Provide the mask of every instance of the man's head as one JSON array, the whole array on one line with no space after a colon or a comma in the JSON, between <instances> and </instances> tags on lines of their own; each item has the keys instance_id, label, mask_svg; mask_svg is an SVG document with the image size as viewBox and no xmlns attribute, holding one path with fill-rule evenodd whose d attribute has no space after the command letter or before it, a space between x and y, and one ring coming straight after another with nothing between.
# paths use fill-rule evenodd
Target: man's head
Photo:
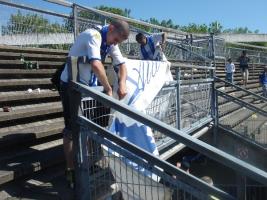
<instances>
[{"instance_id":1,"label":"man's head","mask_svg":"<svg viewBox=\"0 0 267 200\"><path fill-rule=\"evenodd\" d=\"M109 28L107 35L107 44L110 45L115 45L120 43L127 39L129 35L130 29L129 31L129 26L127 22L120 20L115 20L110 23Z\"/></svg>"},{"instance_id":2,"label":"man's head","mask_svg":"<svg viewBox=\"0 0 267 200\"><path fill-rule=\"evenodd\" d=\"M245 57L247 53L244 49L242 52L243 57L244 55Z\"/></svg>"},{"instance_id":3,"label":"man's head","mask_svg":"<svg viewBox=\"0 0 267 200\"><path fill-rule=\"evenodd\" d=\"M231 57L230 59L229 57L228 62L231 63L232 61Z\"/></svg>"},{"instance_id":4,"label":"man's head","mask_svg":"<svg viewBox=\"0 0 267 200\"><path fill-rule=\"evenodd\" d=\"M265 65L264 70L267 74L267 66L266 67Z\"/></svg>"},{"instance_id":5,"label":"man's head","mask_svg":"<svg viewBox=\"0 0 267 200\"><path fill-rule=\"evenodd\" d=\"M136 36L136 40L139 44L144 45L148 42L145 40L147 40L144 34L142 33L138 33Z\"/></svg>"},{"instance_id":6,"label":"man's head","mask_svg":"<svg viewBox=\"0 0 267 200\"><path fill-rule=\"evenodd\" d=\"M213 181L211 177L207 176L203 176L202 178L201 176L201 180L202 180L212 186L213 186Z\"/></svg>"}]
</instances>

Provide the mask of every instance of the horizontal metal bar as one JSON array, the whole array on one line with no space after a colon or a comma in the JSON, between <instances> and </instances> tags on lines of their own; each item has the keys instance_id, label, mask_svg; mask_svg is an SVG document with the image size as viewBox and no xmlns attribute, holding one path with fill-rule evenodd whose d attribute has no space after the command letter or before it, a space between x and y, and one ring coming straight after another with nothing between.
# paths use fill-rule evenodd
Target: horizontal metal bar
<instances>
[{"instance_id":1,"label":"horizontal metal bar","mask_svg":"<svg viewBox=\"0 0 267 200\"><path fill-rule=\"evenodd\" d=\"M80 83L75 82L71 81L70 84L71 88L82 93L84 93L99 101L105 105L114 109L138 121L140 121L144 124L158 131L175 140L180 142L201 153L212 159L237 171L255 180L267 185L267 173L239 159L216 148L212 146L190 136L180 131L175 128L170 126L163 122L152 117L144 115L145 114L134 109L129 106L124 104L119 101L100 92L95 91L91 88Z\"/></svg>"},{"instance_id":2,"label":"horizontal metal bar","mask_svg":"<svg viewBox=\"0 0 267 200\"><path fill-rule=\"evenodd\" d=\"M175 154L187 146L183 145L185 144L179 143L178 144L166 151L164 151L161 155L160 153L160 158L166 160L171 157L175 155ZM205 134L209 131L211 127L205 126L205 127L193 134L192 137L197 138L198 138Z\"/></svg>"},{"instance_id":3,"label":"horizontal metal bar","mask_svg":"<svg viewBox=\"0 0 267 200\"><path fill-rule=\"evenodd\" d=\"M195 56L203 59L204 60L211 62L213 62L213 60L207 57L200 55L185 48L180 44L169 42L167 43L171 43L169 44L173 45L178 48L182 50L191 53L189 54L195 55Z\"/></svg>"},{"instance_id":4,"label":"horizontal metal bar","mask_svg":"<svg viewBox=\"0 0 267 200\"><path fill-rule=\"evenodd\" d=\"M207 117L205 118L200 122L202 123L198 122L193 123L191 128L186 128L185 130L185 128L180 131L182 131L186 134L189 134L190 135L195 131L206 125L212 121L214 120L210 117ZM171 139L170 140L164 143L165 144L161 144L158 146L158 150L161 152L164 152L168 147L169 146L176 142L175 140ZM159 141L160 143L160 140Z\"/></svg>"},{"instance_id":5,"label":"horizontal metal bar","mask_svg":"<svg viewBox=\"0 0 267 200\"><path fill-rule=\"evenodd\" d=\"M66 0L43 0L45 1L56 4L67 7L71 8L73 4L73 3L65 1Z\"/></svg>"},{"instance_id":6,"label":"horizontal metal bar","mask_svg":"<svg viewBox=\"0 0 267 200\"><path fill-rule=\"evenodd\" d=\"M89 7L78 4L75 3L78 7L80 9L82 9L93 12L100 15L107 17L111 17L117 19L123 20L131 23L135 23L149 27L159 29L163 31L164 31L177 34L186 35L187 35L187 33L176 29L168 28L165 27L152 24L142 21L130 18L115 14L104 11ZM68 7L72 7L74 3L71 2L66 1L52 0L48 0L52 3L55 3L60 5Z\"/></svg>"},{"instance_id":7,"label":"horizontal metal bar","mask_svg":"<svg viewBox=\"0 0 267 200\"><path fill-rule=\"evenodd\" d=\"M220 128L230 133L236 137L243 142L249 145L252 145L262 151L266 152L267 148L263 146L255 141L248 138L249 137L244 136L238 132L232 129L230 129L226 126L223 125L219 123L218 126Z\"/></svg>"},{"instance_id":8,"label":"horizontal metal bar","mask_svg":"<svg viewBox=\"0 0 267 200\"><path fill-rule=\"evenodd\" d=\"M0 0L0 4L1 4L14 7L23 9L28 10L29 10L42 13L46 14L60 17L69 19L73 17L70 15L57 13L52 11L39 9L40 8L36 8L23 4L14 3L8 0Z\"/></svg>"},{"instance_id":9,"label":"horizontal metal bar","mask_svg":"<svg viewBox=\"0 0 267 200\"><path fill-rule=\"evenodd\" d=\"M224 83L228 84L233 87L239 90L240 91L242 91L254 96L258 98L267 102L267 98L264 97L252 92L248 90L246 90L236 85L226 81L220 78L216 77L214 77L216 81L224 82Z\"/></svg>"},{"instance_id":10,"label":"horizontal metal bar","mask_svg":"<svg viewBox=\"0 0 267 200\"><path fill-rule=\"evenodd\" d=\"M180 80L180 83L183 85L195 84L206 83L211 83L215 80L211 78L206 78L208 79L195 79L189 80L191 79L187 80Z\"/></svg>"},{"instance_id":11,"label":"horizontal metal bar","mask_svg":"<svg viewBox=\"0 0 267 200\"><path fill-rule=\"evenodd\" d=\"M91 130L94 131L100 136L107 139L108 140L131 152L134 152L135 155L149 161L149 164L152 165L157 166L172 174L177 176L179 180L180 180L190 185L195 186L209 194L212 194L221 198L226 199L235 199L225 192L215 187L210 185L190 174L163 160L133 144L125 140L93 122L82 116L81 115L78 119L78 123L79 123L83 126L87 127Z\"/></svg>"},{"instance_id":12,"label":"horizontal metal bar","mask_svg":"<svg viewBox=\"0 0 267 200\"><path fill-rule=\"evenodd\" d=\"M171 67L174 68L186 68L201 69L208 69L215 70L215 67L204 66L200 66L192 64L185 63L179 62L172 62Z\"/></svg>"},{"instance_id":13,"label":"horizontal metal bar","mask_svg":"<svg viewBox=\"0 0 267 200\"><path fill-rule=\"evenodd\" d=\"M238 98L232 96L228 94L217 89L215 89L217 93L218 93L223 97L231 100L236 103L240 105L240 104L245 107L248 108L248 109L260 114L266 117L267 117L267 112L257 107ZM266 105L267 107L267 102Z\"/></svg>"}]
</instances>

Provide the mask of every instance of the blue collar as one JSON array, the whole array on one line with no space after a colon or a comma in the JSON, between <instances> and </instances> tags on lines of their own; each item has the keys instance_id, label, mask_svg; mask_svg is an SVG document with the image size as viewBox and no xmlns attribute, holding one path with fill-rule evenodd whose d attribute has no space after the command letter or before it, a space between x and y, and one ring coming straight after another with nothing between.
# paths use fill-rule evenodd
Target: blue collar
<instances>
[{"instance_id":1,"label":"blue collar","mask_svg":"<svg viewBox=\"0 0 267 200\"><path fill-rule=\"evenodd\" d=\"M103 26L101 30L100 31L102 39L100 50L101 58L102 61L104 61L106 56L108 53L111 45L107 45L107 38L108 28L108 24L107 26Z\"/></svg>"}]
</instances>

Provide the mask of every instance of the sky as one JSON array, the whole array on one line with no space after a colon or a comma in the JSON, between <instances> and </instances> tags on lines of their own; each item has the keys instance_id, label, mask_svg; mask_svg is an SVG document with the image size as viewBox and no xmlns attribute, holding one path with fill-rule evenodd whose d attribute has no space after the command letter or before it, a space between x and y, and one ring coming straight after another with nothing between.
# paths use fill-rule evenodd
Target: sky
<instances>
[{"instance_id":1,"label":"sky","mask_svg":"<svg viewBox=\"0 0 267 200\"><path fill-rule=\"evenodd\" d=\"M147 19L154 17L159 20L167 19L171 19L174 24L183 25L188 25L189 23L204 24L202 23L209 24L214 21L220 22L224 29L240 27L247 27L253 31L257 29L262 33L267 33L267 0L220 0L222 1L214 0L188 0L184 1L178 0L165 0L161 1L155 0L67 0L86 6L93 7L102 5L121 8L122 9L126 8L131 10L130 16L136 19ZM63 13L67 13L70 11L65 8L48 3L41 0L13 0L13 1L27 4Z\"/></svg>"}]
</instances>

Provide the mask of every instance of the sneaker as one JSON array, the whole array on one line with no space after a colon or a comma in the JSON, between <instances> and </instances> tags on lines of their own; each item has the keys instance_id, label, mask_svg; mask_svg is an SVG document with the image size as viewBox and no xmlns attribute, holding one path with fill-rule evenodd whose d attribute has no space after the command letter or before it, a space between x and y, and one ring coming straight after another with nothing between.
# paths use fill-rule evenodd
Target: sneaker
<instances>
[{"instance_id":1,"label":"sneaker","mask_svg":"<svg viewBox=\"0 0 267 200\"><path fill-rule=\"evenodd\" d=\"M75 187L75 173L73 169L67 169L66 172L66 179L68 183L68 186L72 189L76 188Z\"/></svg>"}]
</instances>

